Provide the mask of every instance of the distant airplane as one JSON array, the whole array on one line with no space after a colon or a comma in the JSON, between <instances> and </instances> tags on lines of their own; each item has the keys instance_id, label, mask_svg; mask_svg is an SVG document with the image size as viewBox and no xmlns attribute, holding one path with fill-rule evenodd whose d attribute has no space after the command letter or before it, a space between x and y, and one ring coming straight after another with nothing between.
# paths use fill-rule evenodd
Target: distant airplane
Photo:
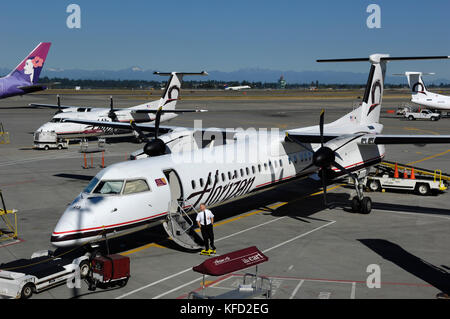
<instances>
[{"instance_id":1,"label":"distant airplane","mask_svg":"<svg viewBox=\"0 0 450 319\"><path fill-rule=\"evenodd\" d=\"M162 122L170 120L178 116L178 114L189 112L203 112L204 110L193 109L185 110L176 110L175 107L180 93L183 76L190 76L194 75L205 76L209 74L204 71L197 73L175 72L155 72L154 74L162 76L171 76L160 99L127 108L119 109L114 108L112 96L110 102L110 108L100 107L77 106L61 105L59 95L57 100L57 104L41 104L33 103L29 105L32 107L43 107L56 109L57 113L49 122L45 123L38 128L35 133L35 139L40 133L47 132L54 132L61 137L66 138L73 138L109 134L114 134L114 130L106 130L100 125L85 124L81 122L88 121L101 123L108 122L115 122L130 123L130 121L137 123L156 122ZM69 120L79 120L80 122L70 122Z\"/></svg>"},{"instance_id":2,"label":"distant airplane","mask_svg":"<svg viewBox=\"0 0 450 319\"><path fill-rule=\"evenodd\" d=\"M45 86L41 84L37 84L42 69L51 45L49 42L41 42L13 71L6 76L0 79L0 99L20 95L22 95L38 91L45 90Z\"/></svg>"},{"instance_id":3,"label":"distant airplane","mask_svg":"<svg viewBox=\"0 0 450 319\"><path fill-rule=\"evenodd\" d=\"M450 96L447 96L430 92L427 89L422 79L422 75L432 75L435 73L409 72L404 73L408 79L408 83L411 89L411 102L424 106L431 109L450 110Z\"/></svg>"},{"instance_id":4,"label":"distant airplane","mask_svg":"<svg viewBox=\"0 0 450 319\"><path fill-rule=\"evenodd\" d=\"M251 89L251 87L247 85L243 86L235 86L229 87L231 86L225 86L225 90L230 90L237 91L245 89Z\"/></svg>"}]
</instances>

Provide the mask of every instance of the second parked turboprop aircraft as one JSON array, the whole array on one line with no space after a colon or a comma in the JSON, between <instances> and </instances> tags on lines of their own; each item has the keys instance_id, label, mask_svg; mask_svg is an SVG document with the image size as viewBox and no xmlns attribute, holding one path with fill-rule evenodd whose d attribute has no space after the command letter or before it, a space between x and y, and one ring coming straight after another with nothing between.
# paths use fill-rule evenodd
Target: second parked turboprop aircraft
<instances>
[{"instance_id":1,"label":"second parked turboprop aircraft","mask_svg":"<svg viewBox=\"0 0 450 319\"><path fill-rule=\"evenodd\" d=\"M423 81L422 75L430 75L434 73L410 72L405 72L411 91L411 102L412 102L430 109L435 110L446 110L450 111L450 96L438 94L428 91Z\"/></svg>"},{"instance_id":2,"label":"second parked turboprop aircraft","mask_svg":"<svg viewBox=\"0 0 450 319\"><path fill-rule=\"evenodd\" d=\"M170 77L162 97L158 100L142 104L128 108L118 109L113 108L113 99L111 97L110 108L78 107L61 105L59 97L57 105L49 104L30 104L30 106L51 108L67 111L59 112L48 122L39 127L34 134L37 136L42 132L53 132L65 138L76 137L81 137L89 135L100 135L113 132L113 130L109 130L103 126L79 123L72 123L65 120L74 119L86 121L109 122L124 122L128 123L131 121L138 123L142 123L155 121L156 117L156 111L160 108L163 112L160 118L161 122L176 118L178 113L189 112L198 112L204 110L176 110L175 108L180 93L183 76L188 75L208 75L205 71L198 73L175 72L167 73L155 72L154 74Z\"/></svg>"}]
</instances>

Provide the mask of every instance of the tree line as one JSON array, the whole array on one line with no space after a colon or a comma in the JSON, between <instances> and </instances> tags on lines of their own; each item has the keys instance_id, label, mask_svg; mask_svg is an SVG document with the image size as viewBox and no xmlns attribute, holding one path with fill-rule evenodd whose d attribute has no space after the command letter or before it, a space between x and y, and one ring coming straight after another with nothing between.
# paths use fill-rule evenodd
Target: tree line
<instances>
[{"instance_id":1,"label":"tree line","mask_svg":"<svg viewBox=\"0 0 450 319\"><path fill-rule=\"evenodd\" d=\"M153 89L159 89L165 86L166 82L139 80L100 80L80 79L54 78L42 77L40 83L47 84L50 88L71 89L78 87L85 89L140 89L144 90ZM239 81L226 81L207 80L203 81L183 81L182 85L183 89L223 89L227 86L241 86L248 85L252 88L257 89L278 89L281 85L277 82L261 82ZM365 84L322 84L317 81L309 83L287 83L284 89L308 89L312 87L319 89L360 89L365 87ZM440 85L426 85L430 88L450 88L450 83L440 83ZM385 88L405 88L406 84L385 84Z\"/></svg>"}]
</instances>

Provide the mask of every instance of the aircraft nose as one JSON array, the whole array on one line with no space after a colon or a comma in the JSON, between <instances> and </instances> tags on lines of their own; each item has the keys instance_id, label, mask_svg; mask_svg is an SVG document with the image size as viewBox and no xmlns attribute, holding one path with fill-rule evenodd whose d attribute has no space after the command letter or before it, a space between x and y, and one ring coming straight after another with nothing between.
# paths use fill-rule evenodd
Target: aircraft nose
<instances>
[{"instance_id":1,"label":"aircraft nose","mask_svg":"<svg viewBox=\"0 0 450 319\"><path fill-rule=\"evenodd\" d=\"M84 243L82 241L83 236L82 232L85 228L87 215L72 205L68 207L59 220L51 236L51 243L55 246L59 247L63 247L75 245Z\"/></svg>"}]
</instances>

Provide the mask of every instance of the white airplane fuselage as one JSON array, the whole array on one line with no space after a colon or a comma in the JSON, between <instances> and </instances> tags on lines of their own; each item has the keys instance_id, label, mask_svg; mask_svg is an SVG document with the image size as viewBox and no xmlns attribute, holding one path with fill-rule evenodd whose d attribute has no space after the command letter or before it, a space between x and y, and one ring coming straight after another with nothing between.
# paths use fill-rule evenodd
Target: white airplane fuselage
<instances>
[{"instance_id":1,"label":"white airplane fuselage","mask_svg":"<svg viewBox=\"0 0 450 319\"><path fill-rule=\"evenodd\" d=\"M412 95L411 102L424 106L431 109L448 110L450 110L450 96L446 96L427 91L425 92L421 92L415 93Z\"/></svg>"},{"instance_id":2,"label":"white airplane fuselage","mask_svg":"<svg viewBox=\"0 0 450 319\"><path fill-rule=\"evenodd\" d=\"M44 124L37 129L36 132L54 132L58 134L67 136L74 135L92 134L94 133L103 134L112 132L111 129L100 128L89 125L76 123L64 122L64 119L77 119L95 121L113 122L113 119L108 116L110 110L106 108L91 108L90 112L64 112L56 114L51 121ZM143 123L155 121L156 115L152 113L133 113L133 110L142 109L155 109L158 105L158 101L156 101L129 108L118 110L114 112L118 118L114 121L121 122L128 122L133 121L137 123ZM161 122L167 121L176 117L177 117L177 114L166 113L161 115Z\"/></svg>"},{"instance_id":3,"label":"white airplane fuselage","mask_svg":"<svg viewBox=\"0 0 450 319\"><path fill-rule=\"evenodd\" d=\"M183 198L185 207L199 208L200 203L205 203L209 207L240 198L250 193L296 178L309 175L318 169L312 165L312 153L294 143L284 141L285 135L281 134L270 142L261 150L261 143L256 143L258 133L248 140L189 152L170 154L114 164L100 171L90 184L67 208L56 225L51 238L52 244L60 247L77 245L100 240L104 234L121 232L150 222L167 215L171 201ZM336 157L337 162L352 172L379 162L384 156L385 150L383 145L360 145L357 138L338 150ZM148 184L149 190L125 195L127 181L143 180ZM113 181L117 187L122 187L116 195L95 193L95 188L109 181ZM350 139L343 136L325 144L334 150ZM242 157L245 152L244 159L258 153L256 160L228 160L237 154ZM376 133L376 129L381 130L382 125L376 128L365 130L370 133ZM315 151L321 144L310 144ZM338 168L331 168L339 175Z\"/></svg>"}]
</instances>

